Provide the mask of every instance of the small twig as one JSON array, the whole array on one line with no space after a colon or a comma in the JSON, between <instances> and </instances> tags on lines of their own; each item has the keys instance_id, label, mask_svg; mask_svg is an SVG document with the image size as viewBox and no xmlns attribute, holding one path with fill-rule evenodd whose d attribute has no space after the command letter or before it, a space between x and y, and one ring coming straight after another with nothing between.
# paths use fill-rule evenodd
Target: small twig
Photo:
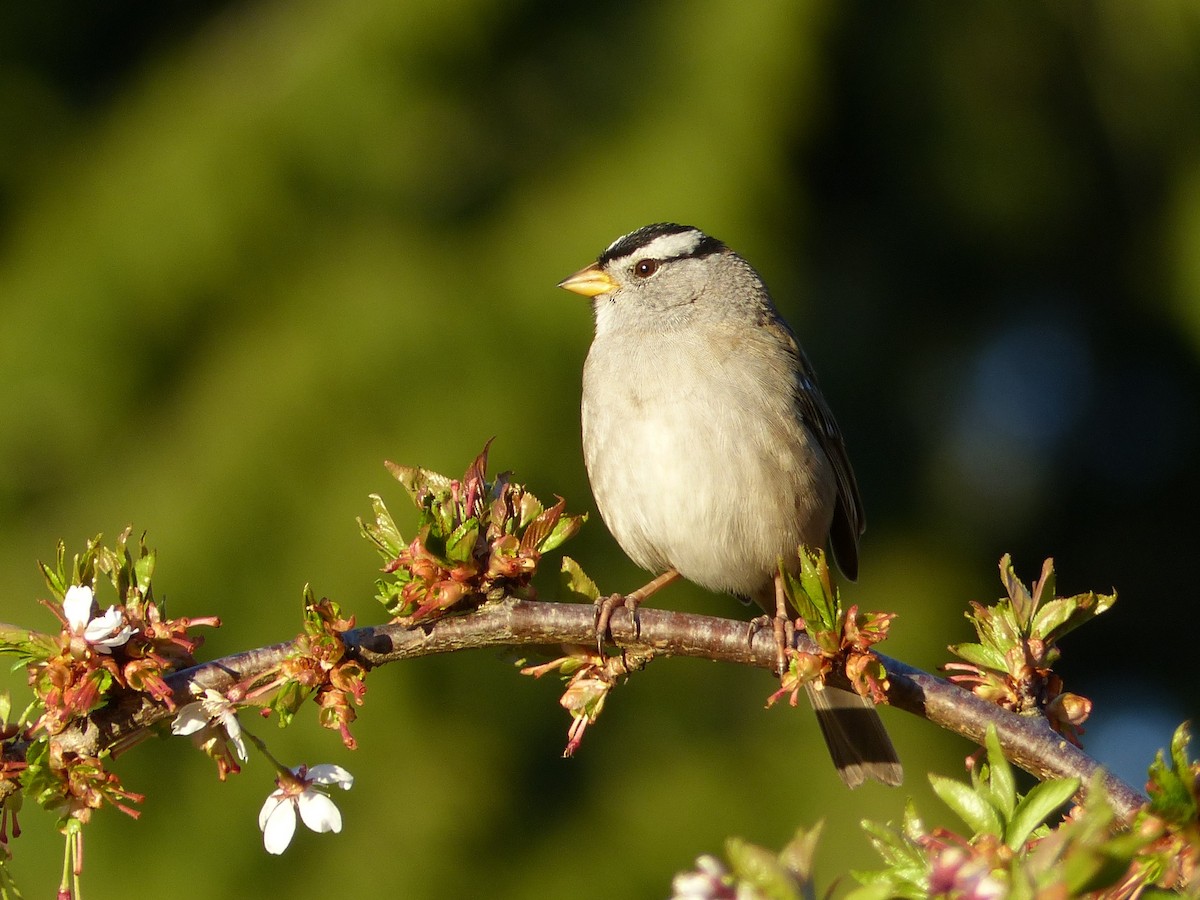
<instances>
[{"instance_id":1,"label":"small twig","mask_svg":"<svg viewBox=\"0 0 1200 900\"><path fill-rule=\"evenodd\" d=\"M344 634L348 653L370 667L410 658L486 647L572 644L587 645L594 640L594 611L590 605L510 600L488 604L468 614L448 617L413 629L397 625L360 627ZM1040 778L1076 776L1087 786L1101 766L1093 759L1058 735L1039 717L1022 717L989 703L947 681L880 654L889 676L889 703L982 745L988 724L995 725L1004 753L1014 764ZM749 637L746 622L642 607L638 613L640 628L636 635L629 619L620 615L609 625L615 644L628 651L666 656L691 656L773 670L778 655L772 635L762 630ZM88 725L60 737L68 748L75 742L83 749L123 749L136 742L149 726L170 716L169 710L140 694L94 713ZM190 685L223 690L239 680L271 668L287 657L292 645L287 643L240 653L172 674L166 679L181 702L191 697ZM1107 773L1103 781L1118 815L1128 824L1148 800L1133 787ZM801 651L816 652L807 635L797 634L796 645Z\"/></svg>"}]
</instances>

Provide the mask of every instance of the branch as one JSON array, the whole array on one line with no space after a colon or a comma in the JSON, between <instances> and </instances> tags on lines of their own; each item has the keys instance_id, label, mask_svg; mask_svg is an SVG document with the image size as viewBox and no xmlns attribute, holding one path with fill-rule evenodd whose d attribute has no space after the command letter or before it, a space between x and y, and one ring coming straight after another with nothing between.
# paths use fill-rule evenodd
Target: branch
<instances>
[{"instance_id":1,"label":"branch","mask_svg":"<svg viewBox=\"0 0 1200 900\"><path fill-rule=\"evenodd\" d=\"M344 634L347 654L370 667L415 657L488 647L573 644L588 646L594 642L594 609L588 605L510 599L487 604L468 614L448 617L414 629L394 624L356 628ZM985 701L943 679L880 654L889 676L888 702L982 746L988 723L994 724L1007 759L1040 779L1075 776L1086 787L1101 767L1095 760L1051 730L1042 718L1019 716ZM645 608L638 611L640 627L636 635L631 621L621 617L610 624L613 640L622 650L641 654L696 657L774 670L777 650L770 629L760 630L749 639L747 622ZM100 748L121 752L144 737L148 727L171 716L171 711L142 694L131 694L95 713L85 725L58 736L65 748L93 754ZM223 690L239 680L271 669L287 657L293 646L290 642L244 652L174 673L166 679L181 704L192 698L191 686ZM1118 816L1128 824L1148 799L1126 783L1105 772L1102 778ZM815 653L815 647L805 634L796 634L797 649Z\"/></svg>"}]
</instances>

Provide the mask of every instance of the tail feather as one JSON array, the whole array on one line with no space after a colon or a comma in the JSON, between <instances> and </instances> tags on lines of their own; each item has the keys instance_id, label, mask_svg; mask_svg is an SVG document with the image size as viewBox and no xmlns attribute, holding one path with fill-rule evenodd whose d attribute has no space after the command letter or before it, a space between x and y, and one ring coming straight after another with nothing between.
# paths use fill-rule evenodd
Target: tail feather
<instances>
[{"instance_id":1,"label":"tail feather","mask_svg":"<svg viewBox=\"0 0 1200 900\"><path fill-rule=\"evenodd\" d=\"M894 747L872 702L856 693L832 687L819 688L809 683L807 691L824 738L839 774L848 787L856 788L870 778L892 787L902 783L903 770Z\"/></svg>"}]
</instances>

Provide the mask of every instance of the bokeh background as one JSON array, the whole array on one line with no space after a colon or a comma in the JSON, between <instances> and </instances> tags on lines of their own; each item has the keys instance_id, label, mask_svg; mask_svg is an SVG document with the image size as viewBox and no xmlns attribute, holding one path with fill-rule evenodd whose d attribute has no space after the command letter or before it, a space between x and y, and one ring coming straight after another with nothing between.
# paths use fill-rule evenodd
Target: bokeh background
<instances>
[{"instance_id":1,"label":"bokeh background","mask_svg":"<svg viewBox=\"0 0 1200 900\"><path fill-rule=\"evenodd\" d=\"M579 374L592 329L587 304L553 286L623 232L659 219L694 223L727 241L759 267L808 349L848 438L870 519L855 602L900 613L887 652L928 668L947 660L946 644L971 637L961 610L1000 594L995 562L1008 550L1027 579L1053 554L1063 592L1118 589L1115 611L1068 640L1063 667L1070 688L1097 700L1086 746L1136 784L1176 723L1197 712L1192 635L1200 474L1200 7L1190 0L931 5L712 0L578 5L549 2L63 2L0 7L0 620L51 626L35 561L132 522L161 554L155 585L177 614L219 614L226 623L201 650L207 659L295 634L305 582L369 622L383 618L371 599L378 561L354 525L378 490L410 526L405 497L380 465L386 457L458 474L493 434L492 463L579 510L593 510L578 445ZM115 763L128 788L149 794L139 823L106 809L86 831L89 900L154 889L180 898L366 891L408 897L664 896L672 874L734 834L778 848L799 824L828 823L818 866L826 876L876 863L856 822L898 817L906 795L941 822L923 773L959 774L968 745L921 722L884 711L909 772L902 790L841 788L806 710L763 709L769 676L690 660L661 660L616 693L574 760L559 759L568 723L555 684L520 678L506 655L480 653L392 666L372 675L353 755L311 720L284 732L245 717L286 762L341 762L357 776L338 837L300 833L283 859L266 856L254 821L272 774L260 758L227 784L181 739L153 740ZM57 883L61 844L46 813L27 808L13 868L29 896L46 896ZM641 578L595 517L568 549L607 590L632 589ZM655 599L673 607L747 616L734 601L680 585Z\"/></svg>"}]
</instances>

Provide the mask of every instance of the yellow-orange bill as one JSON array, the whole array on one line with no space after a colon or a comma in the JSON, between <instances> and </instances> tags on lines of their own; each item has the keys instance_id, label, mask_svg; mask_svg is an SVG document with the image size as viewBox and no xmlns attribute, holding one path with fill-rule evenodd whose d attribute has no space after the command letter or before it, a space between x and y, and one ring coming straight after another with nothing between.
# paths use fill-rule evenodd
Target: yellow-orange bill
<instances>
[{"instance_id":1,"label":"yellow-orange bill","mask_svg":"<svg viewBox=\"0 0 1200 900\"><path fill-rule=\"evenodd\" d=\"M598 265L593 264L578 271L562 281L557 286L586 297L592 297L612 291L617 286L608 275L601 270Z\"/></svg>"}]
</instances>

